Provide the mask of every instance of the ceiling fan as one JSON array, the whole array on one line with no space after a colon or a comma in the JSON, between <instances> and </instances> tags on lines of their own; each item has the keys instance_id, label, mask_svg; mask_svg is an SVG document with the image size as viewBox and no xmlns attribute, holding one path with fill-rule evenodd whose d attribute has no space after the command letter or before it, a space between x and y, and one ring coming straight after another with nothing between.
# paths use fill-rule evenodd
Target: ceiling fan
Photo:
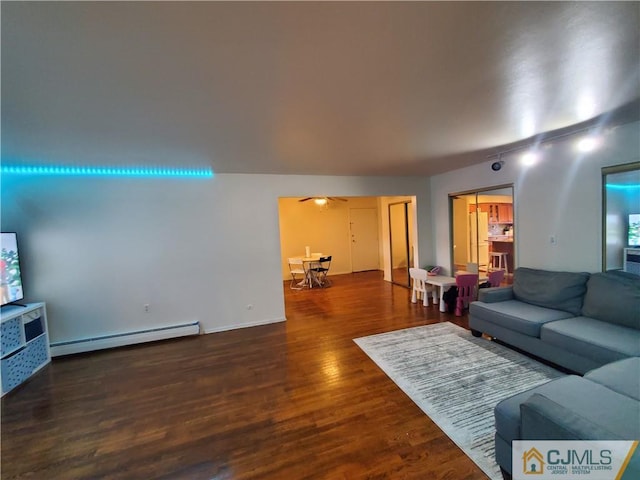
<instances>
[{"instance_id":1,"label":"ceiling fan","mask_svg":"<svg viewBox=\"0 0 640 480\"><path fill-rule=\"evenodd\" d=\"M328 203L330 201L341 201L346 203L347 199L336 197L305 197L307 198L300 199L299 202L305 202L310 200L314 200L315 203L319 205L324 205Z\"/></svg>"}]
</instances>

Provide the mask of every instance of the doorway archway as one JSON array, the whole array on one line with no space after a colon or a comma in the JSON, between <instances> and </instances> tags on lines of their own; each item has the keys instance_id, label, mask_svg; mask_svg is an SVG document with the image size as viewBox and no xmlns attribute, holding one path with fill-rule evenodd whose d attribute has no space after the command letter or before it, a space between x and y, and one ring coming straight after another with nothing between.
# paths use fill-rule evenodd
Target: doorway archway
<instances>
[{"instance_id":1,"label":"doorway archway","mask_svg":"<svg viewBox=\"0 0 640 480\"><path fill-rule=\"evenodd\" d=\"M482 274L498 268L506 270L505 283L511 283L512 275L516 264L516 244L517 232L514 199L514 186L510 184L449 194L451 247L450 258L452 272L464 270L476 270Z\"/></svg>"}]
</instances>

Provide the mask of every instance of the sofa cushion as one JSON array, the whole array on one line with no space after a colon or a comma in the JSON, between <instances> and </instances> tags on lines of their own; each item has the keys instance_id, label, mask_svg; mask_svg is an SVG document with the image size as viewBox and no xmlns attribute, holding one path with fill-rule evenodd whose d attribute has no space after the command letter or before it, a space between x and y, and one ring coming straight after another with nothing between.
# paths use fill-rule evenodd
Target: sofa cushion
<instances>
[{"instance_id":1,"label":"sofa cushion","mask_svg":"<svg viewBox=\"0 0 640 480\"><path fill-rule=\"evenodd\" d=\"M584 377L592 381L603 385L619 393L630 397L640 401L640 356L630 358L610 363L587 373Z\"/></svg>"},{"instance_id":2,"label":"sofa cushion","mask_svg":"<svg viewBox=\"0 0 640 480\"><path fill-rule=\"evenodd\" d=\"M548 323L542 326L540 338L544 342L572 353L593 359L603 365L615 361L634 356L640 356L640 331L586 317L574 317Z\"/></svg>"},{"instance_id":3,"label":"sofa cushion","mask_svg":"<svg viewBox=\"0 0 640 480\"><path fill-rule=\"evenodd\" d=\"M512 286L503 286L505 287L482 288L478 290L478 300L487 303L493 303L506 301L513 300L513 290Z\"/></svg>"},{"instance_id":4,"label":"sofa cushion","mask_svg":"<svg viewBox=\"0 0 640 480\"><path fill-rule=\"evenodd\" d=\"M586 290L586 284L589 277L589 273L559 272L519 267L514 271L513 293L515 299L528 303L552 309L559 309L580 316L584 294Z\"/></svg>"},{"instance_id":5,"label":"sofa cushion","mask_svg":"<svg viewBox=\"0 0 640 480\"><path fill-rule=\"evenodd\" d=\"M591 415L578 414L569 406L560 404L543 395L535 393L520 405L521 421L521 436L523 440L612 440L617 439L624 440L618 434L608 429L606 425L601 425L591 420ZM629 440L635 440L635 436Z\"/></svg>"},{"instance_id":6,"label":"sofa cushion","mask_svg":"<svg viewBox=\"0 0 640 480\"><path fill-rule=\"evenodd\" d=\"M521 420L520 405L529 399L532 395L537 393L546 397L550 400L571 410L577 415L587 418L592 422L614 432L621 438L638 438L638 434L640 415L640 402L619 394L604 386L578 376L570 375L544 384L506 399L498 403L494 410L497 433L507 442L522 438L521 433Z\"/></svg>"},{"instance_id":7,"label":"sofa cushion","mask_svg":"<svg viewBox=\"0 0 640 480\"><path fill-rule=\"evenodd\" d=\"M591 274L587 284L587 291L583 301L582 315L611 323L615 323L623 326L640 330L640 276L632 275L622 275L609 272Z\"/></svg>"},{"instance_id":8,"label":"sofa cushion","mask_svg":"<svg viewBox=\"0 0 640 480\"><path fill-rule=\"evenodd\" d=\"M528 336L539 338L541 326L548 322L569 318L573 315L565 311L546 308L515 300L509 300L496 303L472 302L470 306L470 315L521 333Z\"/></svg>"}]
</instances>

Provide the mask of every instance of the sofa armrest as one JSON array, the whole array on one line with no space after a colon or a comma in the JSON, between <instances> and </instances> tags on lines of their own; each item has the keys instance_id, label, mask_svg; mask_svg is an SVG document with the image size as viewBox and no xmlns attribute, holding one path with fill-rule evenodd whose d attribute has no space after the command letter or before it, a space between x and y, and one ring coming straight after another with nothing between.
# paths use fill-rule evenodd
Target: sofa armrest
<instances>
[{"instance_id":1,"label":"sofa armrest","mask_svg":"<svg viewBox=\"0 0 640 480\"><path fill-rule=\"evenodd\" d=\"M523 440L618 440L622 438L618 435L565 407L540 394L534 394L520 405L521 419L521 435Z\"/></svg>"},{"instance_id":2,"label":"sofa armrest","mask_svg":"<svg viewBox=\"0 0 640 480\"><path fill-rule=\"evenodd\" d=\"M478 300L487 303L493 303L511 300L514 299L512 286L507 286L505 287L483 288L478 290Z\"/></svg>"}]
</instances>

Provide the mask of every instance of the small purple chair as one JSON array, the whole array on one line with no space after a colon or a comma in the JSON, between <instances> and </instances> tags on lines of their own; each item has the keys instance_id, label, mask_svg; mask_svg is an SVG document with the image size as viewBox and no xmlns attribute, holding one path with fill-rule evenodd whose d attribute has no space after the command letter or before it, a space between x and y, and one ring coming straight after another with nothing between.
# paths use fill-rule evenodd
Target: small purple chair
<instances>
[{"instance_id":1,"label":"small purple chair","mask_svg":"<svg viewBox=\"0 0 640 480\"><path fill-rule=\"evenodd\" d=\"M505 274L505 270L495 270L497 271L493 271L488 274L488 282L490 285L490 287L499 287L504 278Z\"/></svg>"},{"instance_id":2,"label":"small purple chair","mask_svg":"<svg viewBox=\"0 0 640 480\"><path fill-rule=\"evenodd\" d=\"M458 290L458 297L457 295L455 314L457 316L461 316L463 311L468 304L475 299L476 288L477 288L479 276L478 274L461 274L456 277L456 283Z\"/></svg>"}]
</instances>

